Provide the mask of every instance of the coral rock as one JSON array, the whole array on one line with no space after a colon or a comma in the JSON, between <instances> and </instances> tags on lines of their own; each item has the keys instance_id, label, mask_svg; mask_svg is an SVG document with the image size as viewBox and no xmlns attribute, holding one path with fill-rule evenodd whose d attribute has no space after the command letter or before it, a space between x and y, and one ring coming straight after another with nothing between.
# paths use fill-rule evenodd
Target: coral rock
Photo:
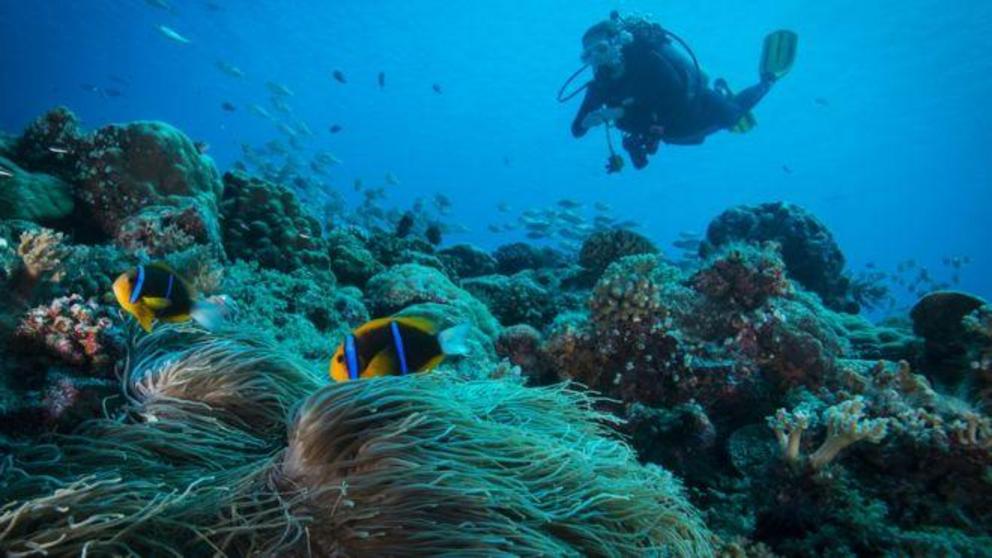
<instances>
[{"instance_id":1,"label":"coral rock","mask_svg":"<svg viewBox=\"0 0 992 558\"><path fill-rule=\"evenodd\" d=\"M518 242L500 246L493 255L497 263L497 272L504 275L512 275L524 270L559 267L564 263L564 256L560 253L549 247L540 248L523 242Z\"/></svg>"},{"instance_id":2,"label":"coral rock","mask_svg":"<svg viewBox=\"0 0 992 558\"><path fill-rule=\"evenodd\" d=\"M74 202L70 185L57 177L46 174L25 171L6 158L0 156L0 170L8 172L13 176L0 176L0 219L15 219L46 223L65 217L74 210Z\"/></svg>"},{"instance_id":3,"label":"coral rock","mask_svg":"<svg viewBox=\"0 0 992 558\"><path fill-rule=\"evenodd\" d=\"M496 260L491 256L477 247L467 244L457 244L439 251L437 254L441 261L460 278L469 278L493 274L496 270Z\"/></svg>"},{"instance_id":4,"label":"coral rock","mask_svg":"<svg viewBox=\"0 0 992 558\"><path fill-rule=\"evenodd\" d=\"M540 328L551 322L556 312L556 306L554 298L550 292L535 279L534 272L523 272L509 277L501 275L491 275L469 279L462 282L464 288L485 303L504 326L525 323Z\"/></svg>"},{"instance_id":5,"label":"coral rock","mask_svg":"<svg viewBox=\"0 0 992 558\"><path fill-rule=\"evenodd\" d=\"M29 125L17 141L13 149L14 157L24 168L32 171L49 173L71 182L76 175L78 162L85 152L86 146L85 136L80 129L77 117L65 107L57 107L38 118Z\"/></svg>"},{"instance_id":6,"label":"coral rock","mask_svg":"<svg viewBox=\"0 0 992 558\"><path fill-rule=\"evenodd\" d=\"M344 284L363 287L371 277L385 270L385 266L376 260L373 254L367 247L364 240L353 232L345 229L334 229L328 236L327 240L329 248L330 265L336 277Z\"/></svg>"},{"instance_id":7,"label":"coral rock","mask_svg":"<svg viewBox=\"0 0 992 558\"><path fill-rule=\"evenodd\" d=\"M499 329L499 325L486 306L466 291L456 286L438 270L415 264L405 264L392 267L370 279L366 287L366 300L372 315L378 317L391 315L411 305L421 303L434 303L455 306L471 317L473 323L488 336L495 337Z\"/></svg>"},{"instance_id":8,"label":"coral rock","mask_svg":"<svg viewBox=\"0 0 992 558\"><path fill-rule=\"evenodd\" d=\"M542 348L543 339L539 331L525 323L504 328L500 333L495 345L496 352L499 357L508 359L515 366L519 366L522 372L533 384L542 385L550 383L554 380L554 372L550 367Z\"/></svg>"},{"instance_id":9,"label":"coral rock","mask_svg":"<svg viewBox=\"0 0 992 558\"><path fill-rule=\"evenodd\" d=\"M763 305L769 297L785 295L789 290L789 284L784 275L784 266L778 256L770 249L760 250L744 245L731 245L724 250L713 255L701 270L693 276L692 283L695 288L717 302L747 310L752 310Z\"/></svg>"},{"instance_id":10,"label":"coral rock","mask_svg":"<svg viewBox=\"0 0 992 558\"><path fill-rule=\"evenodd\" d=\"M623 257L639 254L658 254L658 248L649 240L640 234L624 229L615 229L593 233L583 243L579 255L579 262L582 267L597 275L602 272L612 263Z\"/></svg>"},{"instance_id":11,"label":"coral rock","mask_svg":"<svg viewBox=\"0 0 992 558\"><path fill-rule=\"evenodd\" d=\"M109 310L93 301L85 301L78 294L53 300L50 304L30 310L17 328L16 335L27 347L40 348L60 361L76 366L92 369L109 369L121 354L122 343Z\"/></svg>"},{"instance_id":12,"label":"coral rock","mask_svg":"<svg viewBox=\"0 0 992 558\"><path fill-rule=\"evenodd\" d=\"M303 210L295 194L287 188L237 172L230 172L224 175L224 195L221 205L224 233L224 245L230 259L256 260L261 266L284 271L291 271L307 265L322 270L329 269L327 246L321 235L320 225L315 218Z\"/></svg>"},{"instance_id":13,"label":"coral rock","mask_svg":"<svg viewBox=\"0 0 992 558\"><path fill-rule=\"evenodd\" d=\"M123 126L111 125L96 131L87 141L87 148L80 161L80 198L105 234L112 238L118 236L120 228L127 219L150 205L185 206L196 205L211 242L219 244L220 236L216 221L217 205L222 189L219 175L211 160L199 152L191 140L174 128L162 122L134 122Z\"/></svg>"},{"instance_id":14,"label":"coral rock","mask_svg":"<svg viewBox=\"0 0 992 558\"><path fill-rule=\"evenodd\" d=\"M767 203L755 206L739 206L726 211L714 219L709 225L705 241L700 247L700 255L706 257L723 245L738 242L761 243L772 241L781 245L782 257L790 278L821 297L828 308L856 314L859 308L850 295L850 279L844 275L845 258L829 230L813 215L800 207L785 203Z\"/></svg>"}]
</instances>

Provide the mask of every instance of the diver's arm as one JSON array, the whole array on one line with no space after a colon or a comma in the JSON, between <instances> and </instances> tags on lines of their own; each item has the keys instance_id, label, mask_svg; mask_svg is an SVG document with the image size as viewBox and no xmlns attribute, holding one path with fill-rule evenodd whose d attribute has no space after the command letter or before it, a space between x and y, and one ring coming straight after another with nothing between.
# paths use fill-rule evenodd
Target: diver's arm
<instances>
[{"instance_id":1,"label":"diver's arm","mask_svg":"<svg viewBox=\"0 0 992 558\"><path fill-rule=\"evenodd\" d=\"M585 135L588 129L584 124L584 120L589 113L600 108L603 103L602 97L594 86L596 84L590 84L586 91L583 101L573 121L571 128L572 135L577 138Z\"/></svg>"}]
</instances>

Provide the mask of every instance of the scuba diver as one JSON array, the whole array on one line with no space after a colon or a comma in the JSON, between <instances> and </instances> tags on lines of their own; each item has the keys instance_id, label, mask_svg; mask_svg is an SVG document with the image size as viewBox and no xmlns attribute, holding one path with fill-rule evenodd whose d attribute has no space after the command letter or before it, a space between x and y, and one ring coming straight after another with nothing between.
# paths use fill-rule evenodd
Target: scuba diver
<instances>
[{"instance_id":1,"label":"scuba diver","mask_svg":"<svg viewBox=\"0 0 992 558\"><path fill-rule=\"evenodd\" d=\"M757 123L749 111L770 91L773 84L790 70L795 58L798 38L794 32L783 30L771 33L765 39L759 70L760 82L734 95L724 80L718 79L710 85L692 51L682 39L659 25L640 18L622 18L614 11L609 20L597 23L583 34L582 67L570 76L559 92L558 100L564 103L585 89L585 97L570 128L574 137L581 137L594 126L605 125L610 156L607 165L607 173L622 170L623 160L614 150L610 132L611 124L622 131L622 143L636 169L646 167L648 156L656 153L661 142L679 145L700 145L708 135L723 129L741 133L748 131ZM565 96L565 89L588 67L594 68L594 78Z\"/></svg>"}]
</instances>

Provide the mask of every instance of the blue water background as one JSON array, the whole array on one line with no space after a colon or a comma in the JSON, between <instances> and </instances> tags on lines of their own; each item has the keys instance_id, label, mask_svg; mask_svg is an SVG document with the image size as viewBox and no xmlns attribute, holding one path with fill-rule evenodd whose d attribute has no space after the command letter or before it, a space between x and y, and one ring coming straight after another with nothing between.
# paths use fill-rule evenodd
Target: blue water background
<instances>
[{"instance_id":1,"label":"blue water background","mask_svg":"<svg viewBox=\"0 0 992 558\"><path fill-rule=\"evenodd\" d=\"M474 230L446 241L470 241L489 248L520 236L488 233L485 225L509 220L494 209L503 200L518 209L548 205L565 196L586 202L609 201L621 217L643 222L643 232L667 247L681 230L702 231L713 216L735 204L785 200L806 206L829 225L856 272L870 262L887 271L909 257L928 267L939 280L951 277L943 258L968 255L974 261L961 273L961 288L992 298L992 182L992 110L991 2L891 1L792 1L612 2L520 1L458 2L437 0L305 2L173 1L171 12L140 1L1 1L0 13L0 128L15 132L53 105L66 104L91 128L110 122L161 118L207 144L222 171L240 156L240 142L258 144L282 136L271 123L246 111L250 102L268 107L267 80L281 82L297 93L288 103L317 134L310 147L330 150L345 163L333 170L331 182L355 200L350 184L357 176L374 185L389 171L402 182L390 188L389 203L405 206L418 196L442 192L454 201L452 219ZM567 132L579 100L562 107L553 98L564 78L578 66L579 37L587 27L614 9L647 12L691 43L705 70L739 88L753 83L763 34L778 28L796 29L801 38L798 65L756 110L759 126L747 136L720 133L699 147L664 147L646 170L607 176L602 169L606 152L601 132L574 141ZM168 40L155 27L165 24L193 41L185 46ZM217 71L218 59L239 66L247 76L241 81ZM121 90L122 97L110 97L83 90L82 82ZM343 86L330 78L338 68L350 81ZM224 100L239 106L234 114L219 109ZM375 84L379 70L387 75L384 91ZM335 122L345 129L334 136L326 128Z\"/></svg>"}]
</instances>

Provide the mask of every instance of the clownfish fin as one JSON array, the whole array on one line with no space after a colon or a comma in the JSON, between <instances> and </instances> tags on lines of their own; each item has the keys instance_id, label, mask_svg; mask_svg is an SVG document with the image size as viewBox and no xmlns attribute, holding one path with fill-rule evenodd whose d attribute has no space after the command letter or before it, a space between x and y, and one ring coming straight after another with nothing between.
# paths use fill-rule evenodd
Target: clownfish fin
<instances>
[{"instance_id":1,"label":"clownfish fin","mask_svg":"<svg viewBox=\"0 0 992 558\"><path fill-rule=\"evenodd\" d=\"M447 356L456 355L466 355L470 353L470 348L467 342L467 337L470 330L470 326L467 322L452 327L438 333L438 340L443 354Z\"/></svg>"},{"instance_id":2,"label":"clownfish fin","mask_svg":"<svg viewBox=\"0 0 992 558\"><path fill-rule=\"evenodd\" d=\"M204 328L210 331L214 331L220 327L224 320L224 312L222 307L218 304L204 300L201 300L194 303L190 312L190 317L197 323Z\"/></svg>"},{"instance_id":3,"label":"clownfish fin","mask_svg":"<svg viewBox=\"0 0 992 558\"><path fill-rule=\"evenodd\" d=\"M435 335L438 329L436 324L432 321L426 318L420 317L404 316L394 318L392 319L398 323L426 333L430 335Z\"/></svg>"},{"instance_id":4,"label":"clownfish fin","mask_svg":"<svg viewBox=\"0 0 992 558\"><path fill-rule=\"evenodd\" d=\"M352 333L355 337L361 337L368 332L378 329L382 327L387 327L392 318L387 317L385 318L380 318L371 320L354 329Z\"/></svg>"},{"instance_id":5,"label":"clownfish fin","mask_svg":"<svg viewBox=\"0 0 992 558\"><path fill-rule=\"evenodd\" d=\"M172 305L172 301L167 298L157 297L141 297L141 302L151 310L156 311L162 310Z\"/></svg>"},{"instance_id":6,"label":"clownfish fin","mask_svg":"<svg viewBox=\"0 0 992 558\"><path fill-rule=\"evenodd\" d=\"M442 354L434 357L430 359L419 368L415 371L422 372L430 370L436 367L443 361L446 355Z\"/></svg>"},{"instance_id":7,"label":"clownfish fin","mask_svg":"<svg viewBox=\"0 0 992 558\"><path fill-rule=\"evenodd\" d=\"M370 378L391 375L400 375L400 367L397 361L395 353L392 349L384 349L374 356L365 369L361 371L360 378Z\"/></svg>"},{"instance_id":8,"label":"clownfish fin","mask_svg":"<svg viewBox=\"0 0 992 558\"><path fill-rule=\"evenodd\" d=\"M154 318L155 320L154 313L149 309L142 305L137 305L133 307L133 314L142 328L148 333L152 333Z\"/></svg>"}]
</instances>

